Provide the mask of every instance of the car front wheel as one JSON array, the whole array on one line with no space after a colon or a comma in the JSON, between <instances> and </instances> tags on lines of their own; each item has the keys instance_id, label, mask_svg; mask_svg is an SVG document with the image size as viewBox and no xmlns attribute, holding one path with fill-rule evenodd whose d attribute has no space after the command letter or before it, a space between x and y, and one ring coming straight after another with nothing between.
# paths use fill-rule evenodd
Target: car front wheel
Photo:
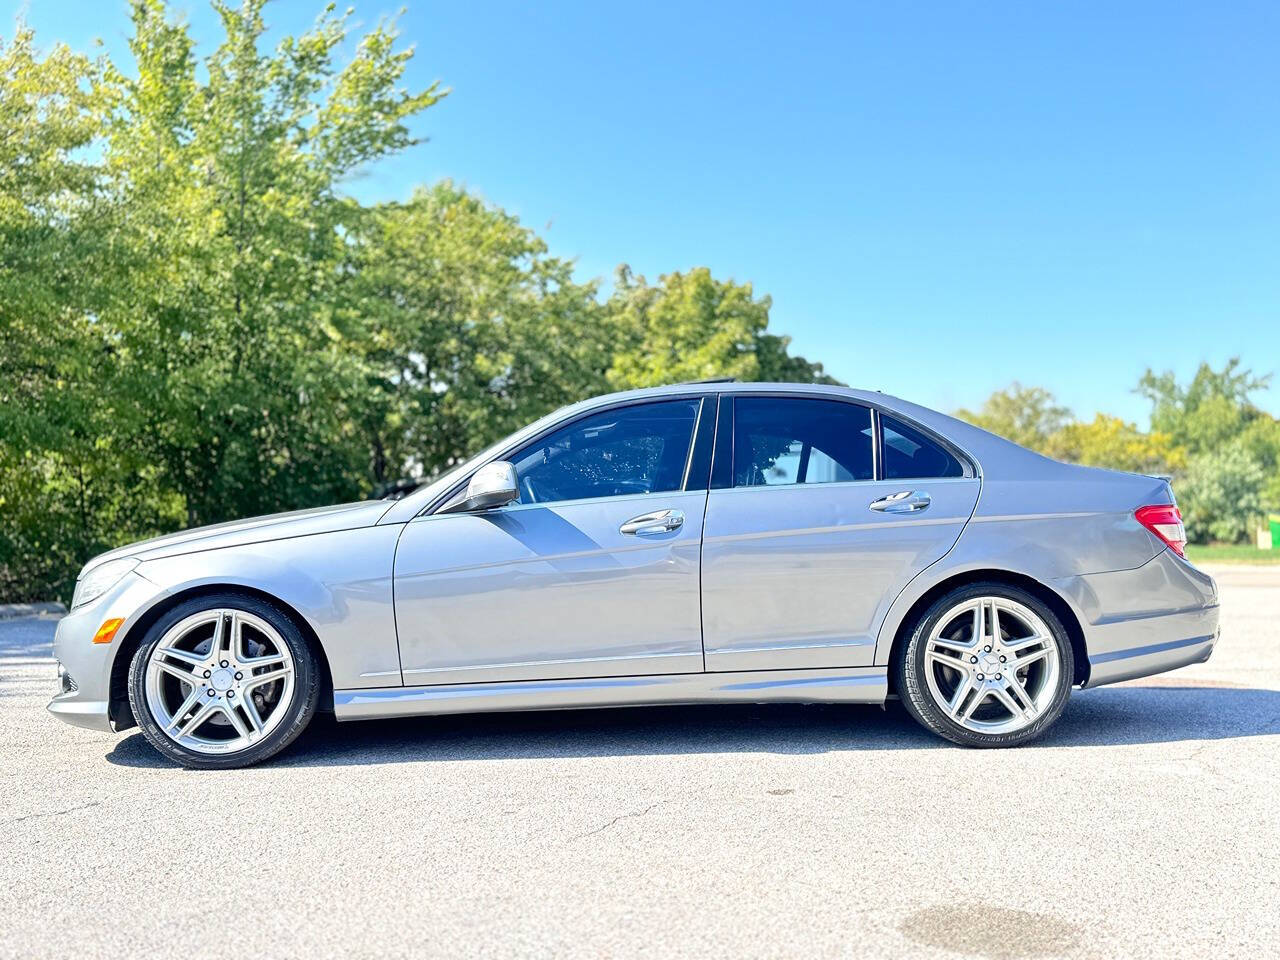
<instances>
[{"instance_id":1,"label":"car front wheel","mask_svg":"<svg viewBox=\"0 0 1280 960\"><path fill-rule=\"evenodd\" d=\"M929 730L962 745L984 747L1013 746L1037 738L1060 717L1070 693L1074 670L1071 643L1060 621L1042 601L1025 590L1001 583L979 583L955 589L934 602L917 622L897 662L898 691L908 711Z\"/></svg>"},{"instance_id":2,"label":"car front wheel","mask_svg":"<svg viewBox=\"0 0 1280 960\"><path fill-rule=\"evenodd\" d=\"M319 692L319 672L311 648L295 624L280 609L253 596L231 593L190 599L169 611L150 628L134 656L129 671L129 700L144 736L161 753L189 768L233 768L260 762L287 746L307 725L315 711Z\"/></svg>"}]
</instances>

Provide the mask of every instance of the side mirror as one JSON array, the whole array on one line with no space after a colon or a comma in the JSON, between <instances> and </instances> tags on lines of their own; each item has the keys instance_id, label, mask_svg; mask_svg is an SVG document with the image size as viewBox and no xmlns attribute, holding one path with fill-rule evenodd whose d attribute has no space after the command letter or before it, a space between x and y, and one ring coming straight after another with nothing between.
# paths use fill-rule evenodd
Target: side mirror
<instances>
[{"instance_id":1,"label":"side mirror","mask_svg":"<svg viewBox=\"0 0 1280 960\"><path fill-rule=\"evenodd\" d=\"M465 512L503 506L519 498L518 483L515 467L509 462L503 461L495 461L480 467L470 478L464 499L455 506L451 512Z\"/></svg>"}]
</instances>

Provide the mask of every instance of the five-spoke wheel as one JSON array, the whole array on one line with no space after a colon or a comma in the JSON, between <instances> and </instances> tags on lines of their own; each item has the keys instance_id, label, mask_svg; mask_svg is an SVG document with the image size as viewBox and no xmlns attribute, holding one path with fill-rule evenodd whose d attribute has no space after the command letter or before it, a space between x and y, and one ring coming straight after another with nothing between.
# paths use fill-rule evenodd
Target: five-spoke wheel
<instances>
[{"instance_id":1,"label":"five-spoke wheel","mask_svg":"<svg viewBox=\"0 0 1280 960\"><path fill-rule=\"evenodd\" d=\"M1074 667L1070 643L1058 619L1037 597L1009 585L990 583L960 588L939 599L921 616L898 659L898 689L907 708L924 726L957 742L977 746L1014 745L1039 735L1060 715L1069 694Z\"/></svg>"},{"instance_id":2,"label":"five-spoke wheel","mask_svg":"<svg viewBox=\"0 0 1280 960\"><path fill-rule=\"evenodd\" d=\"M158 749L188 766L238 766L259 761L281 749L299 733L314 711L317 695L317 673L310 649L294 623L275 607L248 596L233 595L198 599L178 606L151 628L135 656L130 670L130 699L144 734Z\"/></svg>"}]
</instances>

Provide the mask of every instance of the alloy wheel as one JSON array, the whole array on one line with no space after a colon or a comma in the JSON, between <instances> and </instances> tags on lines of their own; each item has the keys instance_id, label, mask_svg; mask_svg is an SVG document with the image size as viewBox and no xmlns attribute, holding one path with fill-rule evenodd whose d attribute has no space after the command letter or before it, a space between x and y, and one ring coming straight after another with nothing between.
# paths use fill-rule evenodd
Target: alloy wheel
<instances>
[{"instance_id":1,"label":"alloy wheel","mask_svg":"<svg viewBox=\"0 0 1280 960\"><path fill-rule=\"evenodd\" d=\"M161 733L176 743L198 753L211 755L233 753L258 743L282 723L292 701L295 687L296 668L291 650L278 631L263 618L243 610L225 608L202 611L180 621L167 630L152 650L145 669L145 703Z\"/></svg>"},{"instance_id":2,"label":"alloy wheel","mask_svg":"<svg viewBox=\"0 0 1280 960\"><path fill-rule=\"evenodd\" d=\"M1035 722L1053 702L1061 674L1062 659L1056 638L1044 620L1027 606L1004 597L988 596L966 599L939 616L925 643L924 665L927 688L936 705L953 721L972 732L1003 735L1023 730Z\"/></svg>"}]
</instances>

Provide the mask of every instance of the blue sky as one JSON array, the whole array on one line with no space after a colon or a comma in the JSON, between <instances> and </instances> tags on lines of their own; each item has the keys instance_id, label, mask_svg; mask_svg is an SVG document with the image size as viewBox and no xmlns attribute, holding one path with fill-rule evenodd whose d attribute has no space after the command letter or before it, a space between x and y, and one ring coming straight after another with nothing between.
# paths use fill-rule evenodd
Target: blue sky
<instances>
[{"instance_id":1,"label":"blue sky","mask_svg":"<svg viewBox=\"0 0 1280 960\"><path fill-rule=\"evenodd\" d=\"M1280 370L1280 3L933 3L427 3L410 0L399 27L417 52L409 77L415 87L439 78L455 91L417 127L430 142L370 170L350 188L364 200L406 197L415 184L452 176L544 232L554 252L577 259L580 277L608 277L620 261L649 276L702 264L773 296L772 328L793 337L793 348L853 385L886 390L943 409L973 404L1013 379L1047 386L1082 417L1100 409L1145 423L1147 405L1130 390L1147 365L1188 376L1202 359L1218 364L1237 353L1258 371ZM120 54L129 31L126 3L31 0L21 8L40 39L86 47L96 36ZM323 3L278 0L267 12L276 33L304 30ZM200 0L179 4L204 42L216 36L214 19ZM399 6L354 0L357 21L370 24ZM1280 387L1257 396L1263 406L1280 413Z\"/></svg>"}]
</instances>

